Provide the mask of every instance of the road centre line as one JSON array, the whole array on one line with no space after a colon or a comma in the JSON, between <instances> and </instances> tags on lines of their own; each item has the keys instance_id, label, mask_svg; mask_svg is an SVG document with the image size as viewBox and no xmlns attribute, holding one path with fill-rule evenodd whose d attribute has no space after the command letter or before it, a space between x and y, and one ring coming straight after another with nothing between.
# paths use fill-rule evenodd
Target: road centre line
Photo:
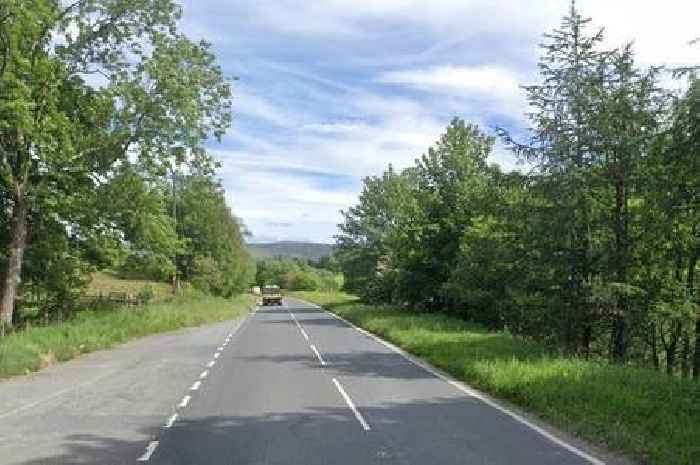
<instances>
[{"instance_id":1,"label":"road centre line","mask_svg":"<svg viewBox=\"0 0 700 465\"><path fill-rule=\"evenodd\" d=\"M138 458L137 461L144 462L150 460L150 458L155 451L158 446L159 442L160 441L152 441L147 445L146 450L143 455Z\"/></svg>"},{"instance_id":2,"label":"road centre line","mask_svg":"<svg viewBox=\"0 0 700 465\"><path fill-rule=\"evenodd\" d=\"M555 436L522 416L502 406L482 393L475 390L460 382L448 375L443 373L425 362L409 354L402 349L387 341L357 326L338 315L332 312L328 311L317 305L311 305L316 308L343 322L350 327L388 348L410 362L449 384L455 388L470 396L475 398L526 426L563 448L589 462L593 465L606 465L604 461L596 458L576 447Z\"/></svg>"},{"instance_id":3,"label":"road centre line","mask_svg":"<svg viewBox=\"0 0 700 465\"><path fill-rule=\"evenodd\" d=\"M301 325L294 314L290 311L289 310L290 315L294 321L297 327L306 341L310 340L309 336L302 326Z\"/></svg>"},{"instance_id":4,"label":"road centre line","mask_svg":"<svg viewBox=\"0 0 700 465\"><path fill-rule=\"evenodd\" d=\"M325 366L326 364L326 363L317 349L315 345L311 344L310 346L312 350L315 354L319 360L322 366Z\"/></svg>"},{"instance_id":5,"label":"road centre line","mask_svg":"<svg viewBox=\"0 0 700 465\"><path fill-rule=\"evenodd\" d=\"M239 321L235 327L227 336L222 346L218 348L218 352L214 354L214 359L217 359L223 349L230 341L234 334L239 331L244 324L248 321L248 318L244 318ZM136 461L144 462L149 460L159 444L159 441L153 439L147 446L144 454L139 457ZM177 419L178 417L178 413L173 413L168 419L163 428L171 428ZM185 395L181 401L177 406L177 408L182 408L186 407L191 399L191 395ZM189 388L193 391L198 390L202 383L202 381L197 381ZM208 370L205 370L200 374L199 379L202 380L208 376ZM216 360L212 360L206 364L208 368L212 368L216 364ZM91 382L91 383L97 381L97 379Z\"/></svg>"},{"instance_id":6,"label":"road centre line","mask_svg":"<svg viewBox=\"0 0 700 465\"><path fill-rule=\"evenodd\" d=\"M174 413L168 420L164 426L165 428L169 428L172 427L178 417L178 413Z\"/></svg>"},{"instance_id":7,"label":"road centre line","mask_svg":"<svg viewBox=\"0 0 700 465\"><path fill-rule=\"evenodd\" d=\"M362 426L365 431L370 431L371 429L369 425L361 414L357 409L352 400L340 383L336 378L331 378L336 387L347 404L354 414L356 418Z\"/></svg>"}]
</instances>

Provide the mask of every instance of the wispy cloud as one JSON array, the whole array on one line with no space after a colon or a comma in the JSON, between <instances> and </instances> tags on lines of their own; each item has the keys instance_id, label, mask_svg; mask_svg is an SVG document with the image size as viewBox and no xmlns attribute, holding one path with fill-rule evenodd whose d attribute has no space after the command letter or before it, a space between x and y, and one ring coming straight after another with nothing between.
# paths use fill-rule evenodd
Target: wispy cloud
<instances>
[{"instance_id":1,"label":"wispy cloud","mask_svg":"<svg viewBox=\"0 0 700 465\"><path fill-rule=\"evenodd\" d=\"M339 211L356 201L363 176L378 174L390 163L400 168L409 165L435 141L451 119L457 115L489 131L497 124L521 133L526 126L524 97L519 85L537 82L536 65L542 33L558 26L569 5L569 0L537 0L525 4L520 0L383 0L379 1L331 0L313 2L305 0L184 0L185 30L194 37L212 41L227 74L240 77L234 88L234 125L222 144L209 147L223 163L221 174L229 203L258 239L291 239L330 241L341 218ZM604 26L611 46L635 39L640 63L689 64L700 60L700 47L688 47L687 41L698 35L696 19L700 14L700 2L667 0L661 9L656 3L628 0L578 0L583 12L594 17L595 25ZM491 159L506 168L515 168L515 159L499 144Z\"/></svg>"}]
</instances>

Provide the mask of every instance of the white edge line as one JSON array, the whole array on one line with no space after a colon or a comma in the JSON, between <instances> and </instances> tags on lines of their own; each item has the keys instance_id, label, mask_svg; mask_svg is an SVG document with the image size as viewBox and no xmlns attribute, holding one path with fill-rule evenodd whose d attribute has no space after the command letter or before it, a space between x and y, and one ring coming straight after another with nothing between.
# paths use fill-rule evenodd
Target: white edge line
<instances>
[{"instance_id":1,"label":"white edge line","mask_svg":"<svg viewBox=\"0 0 700 465\"><path fill-rule=\"evenodd\" d=\"M562 440L540 427L534 424L517 413L513 412L489 398L484 394L479 392L459 381L433 367L427 363L414 357L402 349L372 333L361 328L348 321L342 317L319 306L315 306L363 334L371 338L400 355L410 362L451 385L462 392L475 398L503 413L520 423L530 428L549 440L576 455L588 461L594 465L605 465L605 462L596 458L574 446Z\"/></svg>"},{"instance_id":2,"label":"white edge line","mask_svg":"<svg viewBox=\"0 0 700 465\"><path fill-rule=\"evenodd\" d=\"M189 395L185 395L182 400L178 406L180 408L182 408L186 407L189 402L191 398L191 396Z\"/></svg>"},{"instance_id":3,"label":"white edge line","mask_svg":"<svg viewBox=\"0 0 700 465\"><path fill-rule=\"evenodd\" d=\"M202 381L197 381L191 386L190 390L195 391L199 389L202 383L200 382Z\"/></svg>"},{"instance_id":4,"label":"white edge line","mask_svg":"<svg viewBox=\"0 0 700 465\"><path fill-rule=\"evenodd\" d=\"M146 450L143 455L138 458L137 461L144 462L150 460L151 455L153 454L157 447L159 443L159 441L152 441L147 445Z\"/></svg>"},{"instance_id":5,"label":"white edge line","mask_svg":"<svg viewBox=\"0 0 700 465\"><path fill-rule=\"evenodd\" d=\"M370 431L371 429L369 425L364 418L357 409L349 395L345 391L342 386L336 378L331 378L336 387L359 422L362 426L365 431Z\"/></svg>"},{"instance_id":6,"label":"white edge line","mask_svg":"<svg viewBox=\"0 0 700 465\"><path fill-rule=\"evenodd\" d=\"M302 328L300 328L301 333L303 337L304 337L306 341L309 341L309 337L305 330Z\"/></svg>"},{"instance_id":7,"label":"white edge line","mask_svg":"<svg viewBox=\"0 0 700 465\"><path fill-rule=\"evenodd\" d=\"M313 351L323 367L324 365L325 367L326 363L317 349L315 345L311 344L310 346Z\"/></svg>"},{"instance_id":8,"label":"white edge line","mask_svg":"<svg viewBox=\"0 0 700 465\"><path fill-rule=\"evenodd\" d=\"M174 413L168 420L166 424L164 426L165 428L169 428L172 427L178 417L178 413Z\"/></svg>"}]
</instances>

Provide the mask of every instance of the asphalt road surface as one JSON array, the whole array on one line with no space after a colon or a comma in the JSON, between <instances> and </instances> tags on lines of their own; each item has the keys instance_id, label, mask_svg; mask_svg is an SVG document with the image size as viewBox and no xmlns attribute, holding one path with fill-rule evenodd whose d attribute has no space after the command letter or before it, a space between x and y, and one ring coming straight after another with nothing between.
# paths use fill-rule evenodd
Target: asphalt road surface
<instances>
[{"instance_id":1,"label":"asphalt road surface","mask_svg":"<svg viewBox=\"0 0 700 465\"><path fill-rule=\"evenodd\" d=\"M34 407L29 404L14 405L14 411L2 402L8 383L0 383L0 465L71 464L243 465L281 465L382 464L421 465L461 464L480 465L574 465L603 464L580 447L559 439L531 422L429 369L420 366L385 344L312 305L288 298L282 307L263 307L236 328L233 322L154 340L161 352L144 361L143 350L154 342L142 342L130 366L136 373L153 372L136 387L127 384L138 382L130 376L111 388L108 397L128 398L115 406L106 396L101 404L89 400L100 379L68 396L72 400L48 399ZM36 437L34 453L21 452L32 449L31 436ZM106 381L114 369L99 374ZM159 357L174 361L158 364ZM177 357L185 357L186 363L176 363ZM39 426L42 436L30 431ZM157 395L159 401L144 402Z\"/></svg>"}]
</instances>

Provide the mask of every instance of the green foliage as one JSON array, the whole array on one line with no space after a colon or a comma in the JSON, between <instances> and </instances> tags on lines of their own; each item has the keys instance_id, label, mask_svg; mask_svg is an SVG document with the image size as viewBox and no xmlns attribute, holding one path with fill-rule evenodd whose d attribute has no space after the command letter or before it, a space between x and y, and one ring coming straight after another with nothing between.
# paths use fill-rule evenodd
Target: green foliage
<instances>
[{"instance_id":1,"label":"green foliage","mask_svg":"<svg viewBox=\"0 0 700 465\"><path fill-rule=\"evenodd\" d=\"M286 290L295 291L313 291L322 290L331 291L339 289L338 274L337 272L317 268L300 259L272 259L258 261L257 267L256 284L260 286L275 284Z\"/></svg>"},{"instance_id":2,"label":"green foliage","mask_svg":"<svg viewBox=\"0 0 700 465\"><path fill-rule=\"evenodd\" d=\"M660 465L689 465L697 463L700 453L697 441L700 430L697 385L693 382L671 378L652 370L560 357L540 344L520 339L506 332L494 332L443 313L425 313L389 306L374 306L363 303L356 297L342 293L307 293L294 294L299 297L322 305L359 326L379 335L458 378L486 392L508 400L558 425L605 446L634 454L645 463Z\"/></svg>"},{"instance_id":3,"label":"green foliage","mask_svg":"<svg viewBox=\"0 0 700 465\"><path fill-rule=\"evenodd\" d=\"M605 50L602 31L594 30L573 4L560 27L545 36L539 67L541 82L523 87L531 107L529 139L522 143L502 128L497 131L502 140L528 167L528 173L505 173L487 162L494 140L476 127L455 118L438 141L415 164L398 173L391 165L381 176L365 178L358 203L344 212L336 253L345 277L344 289L360 294L365 300L455 314L467 320L534 339L561 352L577 356L659 367L662 355L668 372L686 377L700 375L700 324L697 275L700 260L698 198L700 183L698 80L689 72L688 89L676 95L660 88L659 69L638 68L631 45Z\"/></svg>"},{"instance_id":4,"label":"green foliage","mask_svg":"<svg viewBox=\"0 0 700 465\"><path fill-rule=\"evenodd\" d=\"M254 264L245 247L240 220L234 216L226 204L223 190L215 180L208 176L193 175L179 178L176 193L174 209L177 213L177 233L184 243L183 248L177 254L178 275L186 280L191 280L193 284L201 289L216 295L227 296L242 292L253 282Z\"/></svg>"},{"instance_id":5,"label":"green foliage","mask_svg":"<svg viewBox=\"0 0 700 465\"><path fill-rule=\"evenodd\" d=\"M201 275L196 283L219 295L230 295L247 287L252 271L251 260L243 250L239 223L223 205L223 195L212 177L216 164L204 148L205 141L222 137L231 121L231 88L207 42L194 43L177 30L182 10L174 0L85 0L67 3L50 0L36 0L29 9L24 0L7 0L0 3L0 262L3 278L0 309L1 324L12 324L15 298L37 302L49 312L70 312L94 268L117 267L124 276L165 280L177 274L193 280L196 261L209 282ZM178 217L173 215L175 201L165 175L176 177L186 172L182 200L185 211ZM100 76L98 85L86 83L87 76ZM202 201L202 213L194 213L193 202ZM203 260L213 258L216 268L204 267ZM215 233L201 236L211 226Z\"/></svg>"}]
</instances>

